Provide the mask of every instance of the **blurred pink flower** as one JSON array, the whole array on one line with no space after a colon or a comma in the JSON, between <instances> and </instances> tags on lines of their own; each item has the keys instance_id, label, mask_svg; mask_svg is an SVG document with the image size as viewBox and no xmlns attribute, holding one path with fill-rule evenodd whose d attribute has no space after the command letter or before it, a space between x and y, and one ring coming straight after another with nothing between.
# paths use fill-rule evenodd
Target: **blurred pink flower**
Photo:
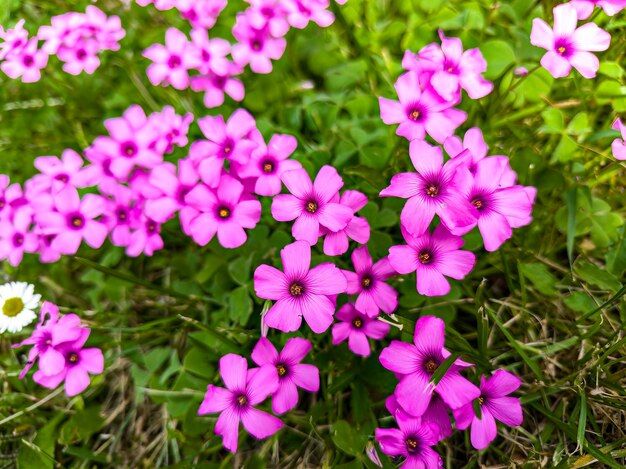
<instances>
[{"instance_id":1,"label":"blurred pink flower","mask_svg":"<svg viewBox=\"0 0 626 469\"><path fill-rule=\"evenodd\" d=\"M238 42L233 45L231 54L236 64L243 67L248 64L253 72L261 74L266 74L271 72L273 67L271 60L277 60L281 58L286 48L286 41L282 38L274 38L270 33L269 28L257 29L251 24L249 18L244 14L239 14L232 31L234 36Z\"/></svg>"},{"instance_id":2,"label":"blurred pink flower","mask_svg":"<svg viewBox=\"0 0 626 469\"><path fill-rule=\"evenodd\" d=\"M579 20L583 20L589 18L593 11L595 6L601 7L608 16L613 16L625 8L626 8L626 0L572 0L568 3L576 9L577 15Z\"/></svg>"},{"instance_id":3,"label":"blurred pink flower","mask_svg":"<svg viewBox=\"0 0 626 469\"><path fill-rule=\"evenodd\" d=\"M32 231L33 211L30 206L23 206L13 211L10 218L4 218L0 219L0 260L8 259L9 264L15 267L21 263L24 253L33 253L37 251L39 246L39 237Z\"/></svg>"},{"instance_id":4,"label":"blurred pink flower","mask_svg":"<svg viewBox=\"0 0 626 469\"><path fill-rule=\"evenodd\" d=\"M285 0L285 6L287 10L289 24L293 27L300 29L305 28L311 21L322 27L329 27L334 21L334 14L327 9L330 7L330 0Z\"/></svg>"},{"instance_id":5,"label":"blurred pink flower","mask_svg":"<svg viewBox=\"0 0 626 469\"><path fill-rule=\"evenodd\" d=\"M8 76L13 79L21 78L21 81L25 83L31 83L39 81L41 77L41 70L48 64L48 54L42 50L38 49L38 38L31 38L24 46L17 51L8 54L0 65L0 69Z\"/></svg>"},{"instance_id":6,"label":"blurred pink flower","mask_svg":"<svg viewBox=\"0 0 626 469\"><path fill-rule=\"evenodd\" d=\"M202 91L205 93L204 98L204 103L207 108L212 108L221 106L224 102L225 93L235 101L242 101L245 96L245 89L243 83L234 77L241 72L240 68L236 65L231 63L226 74L222 75L218 75L211 72L205 75L199 76L195 76L191 78L191 86L192 90L198 92Z\"/></svg>"},{"instance_id":7,"label":"blurred pink flower","mask_svg":"<svg viewBox=\"0 0 626 469\"><path fill-rule=\"evenodd\" d=\"M200 59L194 52L193 44L189 41L184 33L173 27L166 30L165 45L157 44L153 44L143 52L143 56L154 62L147 68L147 74L150 81L153 85L170 85L176 89L181 90L188 88L190 84L190 80L188 72L191 69L198 68L201 64Z\"/></svg>"},{"instance_id":8,"label":"blurred pink flower","mask_svg":"<svg viewBox=\"0 0 626 469\"><path fill-rule=\"evenodd\" d=\"M288 11L285 5L285 0L246 0L251 6L246 10L245 14L251 26L258 30L265 28L269 30L271 35L276 38L282 37L286 35L290 28L287 18Z\"/></svg>"},{"instance_id":9,"label":"blurred pink flower","mask_svg":"<svg viewBox=\"0 0 626 469\"><path fill-rule=\"evenodd\" d=\"M623 124L619 118L618 118L613 125L612 128L620 131L621 135L621 139L619 138L615 139L612 143L612 149L614 157L618 160L626 160L626 128Z\"/></svg>"}]
</instances>

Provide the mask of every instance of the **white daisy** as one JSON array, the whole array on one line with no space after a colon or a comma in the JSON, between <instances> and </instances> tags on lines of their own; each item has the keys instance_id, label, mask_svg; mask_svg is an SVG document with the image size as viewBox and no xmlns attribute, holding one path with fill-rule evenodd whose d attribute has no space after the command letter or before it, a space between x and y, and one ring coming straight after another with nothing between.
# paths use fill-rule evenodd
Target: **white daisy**
<instances>
[{"instance_id":1,"label":"white daisy","mask_svg":"<svg viewBox=\"0 0 626 469\"><path fill-rule=\"evenodd\" d=\"M0 333L7 331L13 333L21 331L26 326L32 322L36 317L34 310L38 308L42 296L34 293L34 285L23 282L11 282L0 286Z\"/></svg>"}]
</instances>

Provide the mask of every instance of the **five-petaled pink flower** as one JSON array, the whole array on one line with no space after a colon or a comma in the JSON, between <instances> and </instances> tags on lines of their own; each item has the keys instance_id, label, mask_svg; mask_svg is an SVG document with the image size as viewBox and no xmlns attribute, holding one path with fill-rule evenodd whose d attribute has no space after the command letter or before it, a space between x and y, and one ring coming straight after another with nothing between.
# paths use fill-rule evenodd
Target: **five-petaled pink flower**
<instances>
[{"instance_id":1,"label":"five-petaled pink flower","mask_svg":"<svg viewBox=\"0 0 626 469\"><path fill-rule=\"evenodd\" d=\"M507 396L520 388L521 381L518 377L504 370L498 370L487 380L483 374L480 384L480 395L477 400L481 415L476 415L473 401L453 411L456 422L456 427L461 431L471 425L471 443L475 449L484 449L494 440L497 434L496 420L513 427L520 426L523 421L522 407L519 398Z\"/></svg>"},{"instance_id":2,"label":"five-petaled pink flower","mask_svg":"<svg viewBox=\"0 0 626 469\"><path fill-rule=\"evenodd\" d=\"M303 240L312 245L316 244L320 234L320 226L332 232L344 229L353 216L353 211L347 206L332 201L343 185L343 180L334 167L326 165L321 168L313 184L305 169L298 169L285 172L282 176L282 180L291 194L281 194L274 197L271 208L272 215L278 221L287 221L296 220L292 228L292 234L296 240Z\"/></svg>"},{"instance_id":3,"label":"five-petaled pink flower","mask_svg":"<svg viewBox=\"0 0 626 469\"><path fill-rule=\"evenodd\" d=\"M204 399L198 410L198 414L202 415L214 413L220 413L214 430L216 434L222 436L224 447L233 453L237 452L239 427L241 421L246 431L258 439L269 437L278 431L283 425L279 419L267 413L253 407L263 401L276 390L279 385L275 367L268 365L263 365L252 374L248 369L247 360L243 357L233 354L227 354L220 359L220 373L226 389L212 385L208 386Z\"/></svg>"},{"instance_id":4,"label":"five-petaled pink flower","mask_svg":"<svg viewBox=\"0 0 626 469\"><path fill-rule=\"evenodd\" d=\"M370 235L370 226L366 218L357 216L355 213L364 208L368 201L367 197L361 192L354 190L345 190L340 198L338 194L331 200L352 209L353 215L345 228L334 232L321 227L321 233L324 237L324 244L323 249L325 254L329 256L334 256L341 255L347 252L349 248L349 240L351 239L360 244L365 244L369 241Z\"/></svg>"},{"instance_id":5,"label":"five-petaled pink flower","mask_svg":"<svg viewBox=\"0 0 626 469\"><path fill-rule=\"evenodd\" d=\"M335 316L340 322L334 324L332 330L333 342L334 346L348 339L348 347L354 354L365 357L370 356L370 345L368 339L381 340L389 333L390 325L386 323L372 318L356 310L353 304L347 302L336 312Z\"/></svg>"},{"instance_id":6,"label":"five-petaled pink flower","mask_svg":"<svg viewBox=\"0 0 626 469\"><path fill-rule=\"evenodd\" d=\"M439 146L431 146L424 141L418 140L410 143L409 155L417 173L402 173L393 175L390 186L381 191L380 196L385 197L389 196L409 198L401 213L401 221L406 230L415 236L419 236L427 231L430 224L436 213L440 217L442 222L452 234L463 235L472 229L475 225L477 215L475 209L462 195L471 186L473 178L462 158L454 158L443 164L443 152Z\"/></svg>"},{"instance_id":7,"label":"five-petaled pink flower","mask_svg":"<svg viewBox=\"0 0 626 469\"><path fill-rule=\"evenodd\" d=\"M262 337L254 347L251 357L254 362L259 366L269 365L273 367L275 378L278 382L278 388L272 395L272 411L277 414L282 414L294 408L298 402L298 387L313 393L318 391L320 382L318 368L313 365L300 363L312 348L311 342L305 339L296 337L288 339L280 354L267 338Z\"/></svg>"},{"instance_id":8,"label":"five-petaled pink flower","mask_svg":"<svg viewBox=\"0 0 626 469\"><path fill-rule=\"evenodd\" d=\"M345 292L347 284L346 279L341 270L331 263L324 263L310 269L311 247L306 241L297 241L281 249L281 256L284 272L267 265L262 265L257 268L254 274L254 287L257 295L261 298L276 301L264 317L265 323L270 327L286 332L296 331L300 326L303 318L315 333L323 333L332 324L335 307L334 301L328 297Z\"/></svg>"},{"instance_id":9,"label":"five-petaled pink flower","mask_svg":"<svg viewBox=\"0 0 626 469\"><path fill-rule=\"evenodd\" d=\"M595 6L601 7L608 16L613 16L625 8L626 8L626 0L570 0L569 4L576 9L579 20L588 19L591 15Z\"/></svg>"},{"instance_id":10,"label":"five-petaled pink flower","mask_svg":"<svg viewBox=\"0 0 626 469\"><path fill-rule=\"evenodd\" d=\"M572 66L578 70L584 78L594 78L599 68L599 59L589 51L605 51L609 46L612 35L600 28L594 22L586 23L577 29L577 11L570 3L559 5L553 9L554 19L554 26L553 30L544 20L537 18L533 19L533 25L530 37L530 41L532 45L543 48L549 51L541 58L541 65L545 68L556 78L566 77L570 72Z\"/></svg>"},{"instance_id":11,"label":"five-petaled pink flower","mask_svg":"<svg viewBox=\"0 0 626 469\"><path fill-rule=\"evenodd\" d=\"M8 259L10 265L15 266L19 265L22 260L24 253L32 253L37 252L39 245L39 238L31 229L33 217L33 209L29 206L23 206L14 210L11 219L5 218L0 220L0 260Z\"/></svg>"},{"instance_id":12,"label":"five-petaled pink flower","mask_svg":"<svg viewBox=\"0 0 626 469\"><path fill-rule=\"evenodd\" d=\"M31 83L39 81L41 77L41 70L48 64L48 54L44 51L38 48L38 38L31 38L26 44L16 51L7 55L4 60L0 65L0 69L8 76L13 79L21 78L21 81L25 83Z\"/></svg>"},{"instance_id":13,"label":"five-petaled pink flower","mask_svg":"<svg viewBox=\"0 0 626 469\"><path fill-rule=\"evenodd\" d=\"M284 38L273 38L268 27L257 29L252 25L249 18L243 14L239 14L232 32L238 43L233 45L231 54L236 64L243 67L248 64L253 72L261 74L266 74L271 72L273 67L271 60L277 60L281 58L286 48L286 42Z\"/></svg>"},{"instance_id":14,"label":"five-petaled pink flower","mask_svg":"<svg viewBox=\"0 0 626 469\"><path fill-rule=\"evenodd\" d=\"M480 390L460 374L460 370L472 366L458 358L446 372L437 384L431 381L433 375L438 368L450 354L444 347L445 341L445 325L442 319L431 316L425 316L418 319L415 327L414 344L397 341L392 341L390 345L381 352L380 361L383 366L394 373L402 375L401 379L394 393L398 402L407 413L416 416L421 416L427 410L434 390L452 410L457 409L479 397Z\"/></svg>"},{"instance_id":15,"label":"five-petaled pink flower","mask_svg":"<svg viewBox=\"0 0 626 469\"><path fill-rule=\"evenodd\" d=\"M347 280L347 288L346 293L350 295L358 295L355 306L358 311L374 318L379 315L380 309L389 315L397 308L398 300L396 291L384 281L397 274L386 257L373 264L367 246L363 246L354 250L351 257L356 272L344 270L343 272Z\"/></svg>"},{"instance_id":16,"label":"five-petaled pink flower","mask_svg":"<svg viewBox=\"0 0 626 469\"><path fill-rule=\"evenodd\" d=\"M380 110L381 118L385 124L400 124L395 133L411 141L424 139L427 133L437 142L442 143L448 137L454 134L455 129L463 123L467 117L466 113L453 107L457 102L443 100L428 83L424 83L426 77L416 72L410 71L400 76L394 85L400 101L379 97Z\"/></svg>"},{"instance_id":17,"label":"five-petaled pink flower","mask_svg":"<svg viewBox=\"0 0 626 469\"><path fill-rule=\"evenodd\" d=\"M626 160L626 125L625 127L619 118L618 118L613 125L612 128L621 132L621 138L615 139L612 143L612 149L614 157L619 160Z\"/></svg>"},{"instance_id":18,"label":"five-petaled pink flower","mask_svg":"<svg viewBox=\"0 0 626 469\"><path fill-rule=\"evenodd\" d=\"M187 38L185 34L176 28L170 28L166 31L165 42L165 46L160 44L153 44L143 52L143 56L154 62L147 68L147 74L150 81L155 86L161 84L165 85L169 84L176 89L183 90L190 86L190 80L188 71L201 65L200 59L195 53L193 45Z\"/></svg>"}]
</instances>

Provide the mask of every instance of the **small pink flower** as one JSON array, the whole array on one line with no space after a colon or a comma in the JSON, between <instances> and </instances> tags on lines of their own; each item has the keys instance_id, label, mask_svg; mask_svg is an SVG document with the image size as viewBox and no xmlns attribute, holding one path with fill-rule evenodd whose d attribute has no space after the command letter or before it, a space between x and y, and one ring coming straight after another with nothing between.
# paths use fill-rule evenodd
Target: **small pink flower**
<instances>
[{"instance_id":1,"label":"small pink flower","mask_svg":"<svg viewBox=\"0 0 626 469\"><path fill-rule=\"evenodd\" d=\"M131 236L131 228L134 224L135 220L139 215L136 207L137 199L137 195L134 191L127 187L122 185L116 185L109 193L110 198L107 198L107 206L102 221L106 224L107 228L110 233L110 238L113 245L125 247L129 245ZM103 190L103 194L108 193Z\"/></svg>"},{"instance_id":2,"label":"small pink flower","mask_svg":"<svg viewBox=\"0 0 626 469\"><path fill-rule=\"evenodd\" d=\"M148 256L152 256L154 252L163 248L164 244L161 235L161 225L155 221L142 214L138 217L133 217L132 231L130 237L126 250L126 254L132 257L136 257L142 254Z\"/></svg>"},{"instance_id":3,"label":"small pink flower","mask_svg":"<svg viewBox=\"0 0 626 469\"><path fill-rule=\"evenodd\" d=\"M32 38L17 52L8 54L5 59L0 65L0 69L8 76L13 79L21 78L21 81L25 83L31 83L39 81L41 77L41 69L45 68L48 62L48 54L42 50L38 50L38 38Z\"/></svg>"},{"instance_id":4,"label":"small pink flower","mask_svg":"<svg viewBox=\"0 0 626 469\"><path fill-rule=\"evenodd\" d=\"M348 339L348 347L354 354L365 357L369 356L371 351L368 339L381 340L389 333L390 325L372 318L356 310L352 304L348 303L340 308L336 313L335 317L342 322L335 323L332 328L333 344L336 345Z\"/></svg>"},{"instance_id":5,"label":"small pink flower","mask_svg":"<svg viewBox=\"0 0 626 469\"><path fill-rule=\"evenodd\" d=\"M282 422L277 418L253 407L263 401L278 388L279 382L277 377L276 368L270 365L264 365L252 374L248 369L246 359L238 355L228 354L220 358L220 373L227 389L212 385L208 386L204 399L198 410L199 415L220 413L214 430L216 434L222 436L224 447L233 453L237 452L239 425L240 421L248 433L258 439L268 438L282 428Z\"/></svg>"},{"instance_id":6,"label":"small pink flower","mask_svg":"<svg viewBox=\"0 0 626 469\"><path fill-rule=\"evenodd\" d=\"M215 192L203 184L198 185L189 191L185 197L185 203L197 211L198 215L190 220L188 230L195 242L202 246L206 245L216 234L221 245L227 248L237 248L246 242L247 238L245 230L254 228L260 219L261 213L261 203L255 199L245 199L244 194L244 188L240 181L226 174L221 179Z\"/></svg>"},{"instance_id":7,"label":"small pink flower","mask_svg":"<svg viewBox=\"0 0 626 469\"><path fill-rule=\"evenodd\" d=\"M287 18L288 10L286 9L284 0L247 0L251 6L244 12L252 27L260 30L264 28L268 28L272 36L277 38L285 36L290 28Z\"/></svg>"},{"instance_id":8,"label":"small pink flower","mask_svg":"<svg viewBox=\"0 0 626 469\"><path fill-rule=\"evenodd\" d=\"M172 106L165 106L161 112L153 112L148 118L149 125L154 128L159 137L156 142L152 145L155 150L160 153L169 154L174 150L174 146L183 147L187 146L189 128L194 119L193 114L178 115Z\"/></svg>"},{"instance_id":9,"label":"small pink flower","mask_svg":"<svg viewBox=\"0 0 626 469\"><path fill-rule=\"evenodd\" d=\"M182 17L189 21L191 23L192 27L207 30L211 29L215 24L220 13L227 5L227 0L178 0L176 7L180 12Z\"/></svg>"},{"instance_id":10,"label":"small pink flower","mask_svg":"<svg viewBox=\"0 0 626 469\"><path fill-rule=\"evenodd\" d=\"M57 235L52 242L52 248L62 254L71 255L75 254L83 240L92 248L97 249L103 244L108 232L106 225L95 219L104 213L106 205L105 200L100 196L93 194L86 194L81 201L76 189L71 186L67 186L52 196L54 206L48 211L36 212L35 219L43 235Z\"/></svg>"},{"instance_id":11,"label":"small pink flower","mask_svg":"<svg viewBox=\"0 0 626 469\"><path fill-rule=\"evenodd\" d=\"M224 161L226 160L240 164L246 164L250 158L250 154L257 144L253 141L247 138L251 131L257 127L254 119L246 110L238 109L231 116L226 123L221 115L215 117L211 116L198 119L198 124L203 134L208 140L199 140L193 143L190 149L190 158L196 163L201 180L210 187L214 188L218 186L224 167Z\"/></svg>"},{"instance_id":12,"label":"small pink flower","mask_svg":"<svg viewBox=\"0 0 626 469\"><path fill-rule=\"evenodd\" d=\"M286 0L285 4L288 14L288 21L291 26L299 29L303 29L312 21L321 27L329 27L334 21L334 14L327 9L330 7L330 0Z\"/></svg>"},{"instance_id":13,"label":"small pink flower","mask_svg":"<svg viewBox=\"0 0 626 469\"><path fill-rule=\"evenodd\" d=\"M4 218L0 220L0 259L8 259L10 265L15 267L21 263L24 253L32 253L37 252L39 245L39 240L37 235L32 231L31 227L33 219L33 212L31 207L27 206L23 206L15 210L12 215L11 219Z\"/></svg>"},{"instance_id":14,"label":"small pink flower","mask_svg":"<svg viewBox=\"0 0 626 469\"><path fill-rule=\"evenodd\" d=\"M312 245L316 244L322 227L332 232L344 229L353 216L353 211L348 207L332 201L343 185L343 181L333 166L326 165L321 168L313 184L305 169L299 169L288 171L282 174L282 180L291 194L281 194L274 197L271 208L272 216L278 221L287 221L296 220L292 228L292 234L296 240L303 240Z\"/></svg>"},{"instance_id":15,"label":"small pink flower","mask_svg":"<svg viewBox=\"0 0 626 469\"><path fill-rule=\"evenodd\" d=\"M56 192L68 185L80 188L88 186L87 174L83 168L84 162L83 158L77 153L70 149L64 150L61 158L53 156L42 156L35 159L34 164L41 174L35 175L30 181L32 188L35 192L40 192L50 190Z\"/></svg>"},{"instance_id":16,"label":"small pink flower","mask_svg":"<svg viewBox=\"0 0 626 469\"><path fill-rule=\"evenodd\" d=\"M286 332L290 332L299 329L303 317L314 332L319 334L327 330L332 323L335 308L334 301L329 297L345 292L347 284L345 277L337 267L330 263L324 263L310 269L311 247L306 241L297 241L280 250L284 272L267 265L262 265L257 268L254 274L254 286L256 294L261 298L276 301L263 319L268 326Z\"/></svg>"},{"instance_id":17,"label":"small pink flower","mask_svg":"<svg viewBox=\"0 0 626 469\"><path fill-rule=\"evenodd\" d=\"M456 426L459 430L463 430L471 425L471 441L473 447L480 450L486 448L497 436L496 420L512 427L520 426L523 422L522 407L518 398L508 396L520 387L521 381L518 377L504 370L498 370L487 380L483 374L480 384L480 395L477 402L481 412L480 417L475 414L473 401L454 411Z\"/></svg>"},{"instance_id":18,"label":"small pink flower","mask_svg":"<svg viewBox=\"0 0 626 469\"><path fill-rule=\"evenodd\" d=\"M380 97L379 99L381 118L385 124L400 124L395 133L411 141L416 139L423 140L427 133L436 141L441 143L448 137L454 134L455 129L463 123L467 117L466 113L452 107L457 103L443 100L430 85L422 83L425 78L420 79L420 74L411 71L400 76L394 85L400 101L395 101Z\"/></svg>"},{"instance_id":19,"label":"small pink flower","mask_svg":"<svg viewBox=\"0 0 626 469\"><path fill-rule=\"evenodd\" d=\"M200 73L204 75L211 73L224 76L229 73L230 67L230 62L226 57L230 52L230 43L224 39L218 38L209 39L208 31L205 29L195 29L190 32L193 45L195 46L199 64L197 68Z\"/></svg>"},{"instance_id":20,"label":"small pink flower","mask_svg":"<svg viewBox=\"0 0 626 469\"><path fill-rule=\"evenodd\" d=\"M381 364L390 371L401 375L401 379L394 393L399 404L410 414L414 416L422 416L427 409L433 395L434 390L451 409L458 409L480 396L480 390L460 374L461 370L472 365L457 359L436 385L431 382L432 375L450 354L445 348L445 325L442 319L431 316L425 316L418 319L415 329L414 344L397 341L392 341L390 345L381 352L380 359ZM401 413L396 413L397 418Z\"/></svg>"},{"instance_id":21,"label":"small pink flower","mask_svg":"<svg viewBox=\"0 0 626 469\"><path fill-rule=\"evenodd\" d=\"M532 45L543 48L549 51L541 58L541 65L545 68L557 79L569 75L572 66L578 70L583 77L588 78L595 77L599 67L599 59L589 51L603 51L609 48L611 35L591 22L577 28L577 11L570 3L559 5L553 9L554 17L554 26L553 30L546 22L539 18L534 18L530 39Z\"/></svg>"},{"instance_id":22,"label":"small pink flower","mask_svg":"<svg viewBox=\"0 0 626 469\"><path fill-rule=\"evenodd\" d=\"M267 145L259 131L254 129L251 134L251 138L257 145L251 154L250 161L246 164L237 166L237 175L241 178L254 178L254 192L259 195L266 196L273 196L279 194L282 188L281 176L287 171L303 168L298 161L289 158L298 146L296 138L290 135L274 134Z\"/></svg>"},{"instance_id":23,"label":"small pink flower","mask_svg":"<svg viewBox=\"0 0 626 469\"><path fill-rule=\"evenodd\" d=\"M579 20L583 20L589 18L593 11L595 6L601 7L608 16L613 16L625 8L626 8L626 0L571 0L569 4L576 9L578 18Z\"/></svg>"},{"instance_id":24,"label":"small pink flower","mask_svg":"<svg viewBox=\"0 0 626 469\"><path fill-rule=\"evenodd\" d=\"M224 102L224 94L236 101L242 101L245 96L245 90L243 82L233 77L241 73L241 68L234 64L230 64L227 73L223 75L218 75L211 72L206 75L200 76L195 76L191 78L191 87L193 91L205 93L204 98L204 103L207 108L212 108L221 106Z\"/></svg>"},{"instance_id":25,"label":"small pink flower","mask_svg":"<svg viewBox=\"0 0 626 469\"><path fill-rule=\"evenodd\" d=\"M363 246L354 250L351 257L356 272L343 271L348 283L346 293L350 295L358 295L355 306L358 311L372 318L377 317L381 310L388 314L392 313L398 306L397 292L384 281L397 274L386 257L373 264L367 246Z\"/></svg>"},{"instance_id":26,"label":"small pink flower","mask_svg":"<svg viewBox=\"0 0 626 469\"><path fill-rule=\"evenodd\" d=\"M353 190L345 190L340 198L337 194L332 200L332 202L337 202L341 205L348 207L352 210L353 215L346 227L340 230L333 232L322 227L320 229L321 233L320 236L324 235L324 253L329 256L334 256L341 255L347 252L349 247L349 238L360 244L365 244L369 241L370 235L370 227L367 218L356 216L356 212L362 209L367 203L367 198L363 193Z\"/></svg>"},{"instance_id":27,"label":"small pink flower","mask_svg":"<svg viewBox=\"0 0 626 469\"><path fill-rule=\"evenodd\" d=\"M0 60L4 60L9 54L17 54L28 44L28 31L24 29L25 20L23 18L17 22L13 28L10 28L5 31L0 27L0 38L3 42L0 42Z\"/></svg>"},{"instance_id":28,"label":"small pink flower","mask_svg":"<svg viewBox=\"0 0 626 469\"><path fill-rule=\"evenodd\" d=\"M286 41L282 38L276 38L272 37L269 28L257 29L252 26L246 15L239 14L233 29L233 34L238 42L232 47L232 56L236 64L243 67L248 64L254 73L265 74L270 73L273 67L271 60L277 60L281 58L286 48Z\"/></svg>"},{"instance_id":29,"label":"small pink flower","mask_svg":"<svg viewBox=\"0 0 626 469\"><path fill-rule=\"evenodd\" d=\"M446 277L450 277L459 280L463 279L473 268L476 260L475 256L472 252L460 250L464 242L462 238L451 234L441 223L432 234L427 232L421 236L415 237L404 231L403 233L408 245L392 246L389 250L389 261L392 268L401 274L416 272L417 282L417 291L421 294L427 296L439 296L448 294L450 290L450 285Z\"/></svg>"},{"instance_id":30,"label":"small pink flower","mask_svg":"<svg viewBox=\"0 0 626 469\"><path fill-rule=\"evenodd\" d=\"M423 423L430 423L438 428L438 433L437 437L439 441L443 440L451 436L453 431L448 407L443 400L438 394L433 393L431 397L430 402L427 409L420 417ZM391 415L397 417L397 413L402 413L408 418L415 418L407 413L397 401L395 394L392 394L386 399L385 404L387 409Z\"/></svg>"},{"instance_id":31,"label":"small pink flower","mask_svg":"<svg viewBox=\"0 0 626 469\"><path fill-rule=\"evenodd\" d=\"M269 365L273 368L279 388L272 394L272 411L276 414L282 414L296 407L298 400L298 387L315 394L319 388L319 369L313 365L300 363L312 348L311 342L301 338L296 337L288 339L280 354L267 338L261 338L254 347L251 357L256 364L261 367Z\"/></svg>"},{"instance_id":32,"label":"small pink flower","mask_svg":"<svg viewBox=\"0 0 626 469\"><path fill-rule=\"evenodd\" d=\"M381 191L380 197L399 197L408 199L401 213L401 223L409 233L418 236L426 232L435 215L439 216L445 227L455 235L463 235L475 226L477 214L475 209L462 195L471 187L473 178L462 158L456 157L443 164L443 153L440 147L434 147L421 140L417 140L410 143L409 155L417 173L400 173L392 177L390 186Z\"/></svg>"},{"instance_id":33,"label":"small pink flower","mask_svg":"<svg viewBox=\"0 0 626 469\"><path fill-rule=\"evenodd\" d=\"M166 31L165 46L158 44L153 44L143 52L143 56L154 62L147 68L147 75L153 85L170 85L176 89L183 90L189 87L190 83L188 72L191 69L197 68L200 64L199 60L194 53L194 49L192 44L187 38L185 34L176 28L170 28Z\"/></svg>"},{"instance_id":34,"label":"small pink flower","mask_svg":"<svg viewBox=\"0 0 626 469\"><path fill-rule=\"evenodd\" d=\"M615 122L612 127L615 130L619 130L622 138L615 139L612 143L612 149L614 157L618 160L626 160L626 128L623 124L619 118Z\"/></svg>"}]
</instances>

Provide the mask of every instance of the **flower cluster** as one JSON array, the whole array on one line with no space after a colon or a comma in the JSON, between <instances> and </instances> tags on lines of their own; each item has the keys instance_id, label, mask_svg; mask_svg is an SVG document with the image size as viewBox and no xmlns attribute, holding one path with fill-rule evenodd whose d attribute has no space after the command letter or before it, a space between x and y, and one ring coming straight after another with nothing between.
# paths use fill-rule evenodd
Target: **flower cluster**
<instances>
[{"instance_id":1,"label":"flower cluster","mask_svg":"<svg viewBox=\"0 0 626 469\"><path fill-rule=\"evenodd\" d=\"M435 468L441 466L441 458L431 447L452 434L450 411L454 414L457 429L462 430L471 426L471 442L476 449L484 449L497 435L496 420L511 426L520 426L523 420L520 399L508 396L521 385L521 381L509 372L498 369L490 379L481 378L481 386L477 387L460 374L472 365L457 358L441 376L435 376L439 368L451 354L445 348L445 326L442 319L425 315L416 322L414 344L394 341L380 353L380 361L383 366L394 373L399 380L394 394L387 399L387 409L394 416L399 428L377 428L376 438L385 454L406 457L403 467L420 467Z\"/></svg>"},{"instance_id":2,"label":"flower cluster","mask_svg":"<svg viewBox=\"0 0 626 469\"><path fill-rule=\"evenodd\" d=\"M204 399L198 411L200 415L220 413L215 428L215 433L222 436L224 447L234 453L237 449L239 425L240 421L248 433L259 439L269 437L278 431L283 425L281 420L254 407L264 401L268 396L272 396L272 411L276 414L282 414L296 407L298 400L298 387L315 394L319 388L319 372L316 366L300 363L313 347L309 341L298 337L288 339L280 354L268 339L262 338L258 341L252 353L252 359L259 368L248 369L246 358L233 354L224 355L220 360L220 373L226 389L212 385L208 386Z\"/></svg>"},{"instance_id":3,"label":"flower cluster","mask_svg":"<svg viewBox=\"0 0 626 469\"><path fill-rule=\"evenodd\" d=\"M110 50L114 51L119 50L119 42L126 34L121 25L120 17L108 16L95 6L89 5L84 13L71 12L51 18L51 24L40 27L36 35L31 38L24 26L24 20L20 20L14 27L5 31L0 27L0 51L1 69L9 77L15 79L19 78L26 83L37 82L41 77L41 71L48 63L49 56L56 55L63 64L63 71L76 76L83 72L91 74L100 66L99 54L103 51ZM43 46L39 47L39 41L43 41Z\"/></svg>"},{"instance_id":4,"label":"flower cluster","mask_svg":"<svg viewBox=\"0 0 626 469\"><path fill-rule=\"evenodd\" d=\"M334 15L328 10L331 0L248 0L249 6L245 11L238 14L232 32L236 42L232 45L223 38L209 37L208 31L213 27L219 14L226 5L226 0L136 0L142 6L152 3L160 10L176 8L189 20L193 28L190 34L191 40L180 29L170 28L166 31L165 44L154 44L144 51L144 56L153 62L147 69L148 77L153 85L171 86L180 90L190 88L197 92L204 92L204 103L209 108L223 105L225 94L237 102L243 100L245 93L243 85L236 77L242 73L247 64L254 73L268 74L273 70L272 60L281 59L286 47L285 36L291 27L304 28L311 21L322 27L329 26L334 20Z\"/></svg>"},{"instance_id":5,"label":"flower cluster","mask_svg":"<svg viewBox=\"0 0 626 469\"><path fill-rule=\"evenodd\" d=\"M20 347L26 345L31 345L28 355L28 362L19 377L23 379L36 362L39 367L33 376L33 380L41 386L51 389L57 388L63 381L65 392L69 397L81 394L90 384L90 375L102 374L104 367L104 361L102 351L97 348L85 348L85 344L92 330L81 325L79 317L74 314L69 314L59 317L59 311L57 306L49 302L44 302L41 308L40 320L31 336L13 347Z\"/></svg>"}]
</instances>

